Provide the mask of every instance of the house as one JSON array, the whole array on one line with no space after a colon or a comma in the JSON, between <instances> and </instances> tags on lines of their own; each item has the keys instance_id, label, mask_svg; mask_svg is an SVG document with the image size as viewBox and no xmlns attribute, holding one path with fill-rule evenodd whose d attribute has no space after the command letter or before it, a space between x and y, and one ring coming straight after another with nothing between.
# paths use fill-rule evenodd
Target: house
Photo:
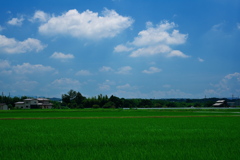
<instances>
[{"instance_id":1,"label":"house","mask_svg":"<svg viewBox=\"0 0 240 160\"><path fill-rule=\"evenodd\" d=\"M227 107L228 106L226 100L220 100L216 101L213 105L213 107Z\"/></svg>"},{"instance_id":2,"label":"house","mask_svg":"<svg viewBox=\"0 0 240 160\"><path fill-rule=\"evenodd\" d=\"M49 102L49 99L42 98L39 98L35 99L24 99L24 101L22 102L16 102L15 104L15 108L26 109L52 109L52 106L53 104Z\"/></svg>"},{"instance_id":3,"label":"house","mask_svg":"<svg viewBox=\"0 0 240 160\"><path fill-rule=\"evenodd\" d=\"M231 102L229 102L227 103L229 107L235 107L240 106L240 100L239 99Z\"/></svg>"},{"instance_id":4,"label":"house","mask_svg":"<svg viewBox=\"0 0 240 160\"><path fill-rule=\"evenodd\" d=\"M8 110L8 106L4 103L0 103L0 110Z\"/></svg>"}]
</instances>

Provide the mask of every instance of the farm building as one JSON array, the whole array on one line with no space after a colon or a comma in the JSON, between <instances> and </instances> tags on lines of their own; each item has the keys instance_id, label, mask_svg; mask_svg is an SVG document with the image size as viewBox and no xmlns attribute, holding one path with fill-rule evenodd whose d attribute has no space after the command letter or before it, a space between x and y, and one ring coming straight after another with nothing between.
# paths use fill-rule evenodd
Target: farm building
<instances>
[{"instance_id":1,"label":"farm building","mask_svg":"<svg viewBox=\"0 0 240 160\"><path fill-rule=\"evenodd\" d=\"M25 109L52 109L52 106L53 104L49 102L49 99L42 98L39 98L35 99L24 99L24 101L22 102L16 102L15 105L16 108Z\"/></svg>"},{"instance_id":2,"label":"farm building","mask_svg":"<svg viewBox=\"0 0 240 160\"><path fill-rule=\"evenodd\" d=\"M0 103L0 110L8 110L8 106L4 103Z\"/></svg>"},{"instance_id":3,"label":"farm building","mask_svg":"<svg viewBox=\"0 0 240 160\"><path fill-rule=\"evenodd\" d=\"M228 106L233 107L240 106L240 100L238 99L239 100L235 100L235 102L228 102Z\"/></svg>"},{"instance_id":4,"label":"farm building","mask_svg":"<svg viewBox=\"0 0 240 160\"><path fill-rule=\"evenodd\" d=\"M213 104L213 107L227 107L228 106L226 100L217 100L219 101L215 101L217 102Z\"/></svg>"}]
</instances>

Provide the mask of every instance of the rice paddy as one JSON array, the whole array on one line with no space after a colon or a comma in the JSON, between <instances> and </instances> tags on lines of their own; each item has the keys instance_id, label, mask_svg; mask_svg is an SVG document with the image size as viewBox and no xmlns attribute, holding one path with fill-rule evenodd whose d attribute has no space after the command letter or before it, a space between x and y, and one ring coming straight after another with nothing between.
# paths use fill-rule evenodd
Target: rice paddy
<instances>
[{"instance_id":1,"label":"rice paddy","mask_svg":"<svg viewBox=\"0 0 240 160\"><path fill-rule=\"evenodd\" d=\"M239 110L214 111L164 110L104 110L84 109L82 110L30 110L4 111L0 112L0 156L2 160L17 159L52 159L102 159L106 160L117 159L203 159L239 159L240 149L240 115Z\"/></svg>"}]
</instances>

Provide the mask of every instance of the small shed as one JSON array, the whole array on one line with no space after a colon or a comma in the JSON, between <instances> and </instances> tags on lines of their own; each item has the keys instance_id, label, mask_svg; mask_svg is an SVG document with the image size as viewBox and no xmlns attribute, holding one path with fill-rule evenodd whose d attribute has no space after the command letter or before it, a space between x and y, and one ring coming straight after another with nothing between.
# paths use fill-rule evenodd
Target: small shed
<instances>
[{"instance_id":1,"label":"small shed","mask_svg":"<svg viewBox=\"0 0 240 160\"><path fill-rule=\"evenodd\" d=\"M0 110L8 110L8 106L4 103L0 103Z\"/></svg>"}]
</instances>

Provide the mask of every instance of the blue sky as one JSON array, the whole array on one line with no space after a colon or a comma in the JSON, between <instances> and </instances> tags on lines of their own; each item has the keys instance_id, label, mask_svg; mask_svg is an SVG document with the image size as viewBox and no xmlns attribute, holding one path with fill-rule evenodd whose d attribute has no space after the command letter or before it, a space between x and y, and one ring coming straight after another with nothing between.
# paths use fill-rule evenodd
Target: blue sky
<instances>
[{"instance_id":1,"label":"blue sky","mask_svg":"<svg viewBox=\"0 0 240 160\"><path fill-rule=\"evenodd\" d=\"M199 1L185 0L180 1L174 0L165 1L161 0L104 0L98 1L60 0L36 1L24 0L20 1L10 0L1 2L0 9L0 91L12 95L28 95L52 97L59 97L71 89L79 91L85 96L89 97L101 94L106 95L113 95L126 98L190 98L223 97L240 96L240 0L203 0Z\"/></svg>"}]
</instances>

